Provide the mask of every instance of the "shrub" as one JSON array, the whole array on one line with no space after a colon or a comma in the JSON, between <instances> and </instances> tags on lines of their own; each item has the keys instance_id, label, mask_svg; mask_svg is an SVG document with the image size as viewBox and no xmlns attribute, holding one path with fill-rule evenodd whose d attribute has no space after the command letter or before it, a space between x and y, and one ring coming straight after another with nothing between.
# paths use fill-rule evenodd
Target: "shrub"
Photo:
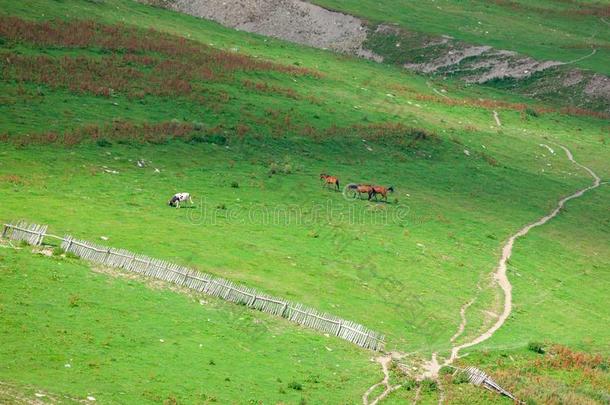
<instances>
[{"instance_id":1,"label":"shrub","mask_svg":"<svg viewBox=\"0 0 610 405\"><path fill-rule=\"evenodd\" d=\"M72 295L69 300L69 306L73 308L78 307L80 303L81 300L79 296L77 295Z\"/></svg>"},{"instance_id":2,"label":"shrub","mask_svg":"<svg viewBox=\"0 0 610 405\"><path fill-rule=\"evenodd\" d=\"M528 345L528 350L540 354L544 354L545 352L544 346L543 343L539 342L530 342Z\"/></svg>"},{"instance_id":3,"label":"shrub","mask_svg":"<svg viewBox=\"0 0 610 405\"><path fill-rule=\"evenodd\" d=\"M108 147L112 146L112 142L111 142L104 138L103 138L96 141L97 146L102 147Z\"/></svg>"},{"instance_id":4,"label":"shrub","mask_svg":"<svg viewBox=\"0 0 610 405\"><path fill-rule=\"evenodd\" d=\"M401 387L406 390L409 391L413 389L417 386L417 382L413 379L407 379L402 383Z\"/></svg>"},{"instance_id":5,"label":"shrub","mask_svg":"<svg viewBox=\"0 0 610 405\"><path fill-rule=\"evenodd\" d=\"M313 383L319 383L320 381L320 376L318 375L310 375L306 380L306 382Z\"/></svg>"},{"instance_id":6,"label":"shrub","mask_svg":"<svg viewBox=\"0 0 610 405\"><path fill-rule=\"evenodd\" d=\"M169 396L168 398L163 401L163 405L177 405L178 403L177 399L173 396Z\"/></svg>"},{"instance_id":7,"label":"shrub","mask_svg":"<svg viewBox=\"0 0 610 405\"><path fill-rule=\"evenodd\" d=\"M232 181L231 183L231 187L234 188L239 188L239 183L236 181Z\"/></svg>"},{"instance_id":8,"label":"shrub","mask_svg":"<svg viewBox=\"0 0 610 405\"><path fill-rule=\"evenodd\" d=\"M65 256L67 257L65 258L74 259L79 259L79 257L77 255L72 252L66 252Z\"/></svg>"},{"instance_id":9,"label":"shrub","mask_svg":"<svg viewBox=\"0 0 610 405\"><path fill-rule=\"evenodd\" d=\"M423 380L422 380L420 384L424 392L432 392L437 391L438 387L437 382L431 379L427 378Z\"/></svg>"},{"instance_id":10,"label":"shrub","mask_svg":"<svg viewBox=\"0 0 610 405\"><path fill-rule=\"evenodd\" d=\"M525 111L527 115L528 115L535 118L538 117L539 117L539 113L535 109L528 107Z\"/></svg>"},{"instance_id":11,"label":"shrub","mask_svg":"<svg viewBox=\"0 0 610 405\"><path fill-rule=\"evenodd\" d=\"M467 383L470 381L467 373L463 371L460 371L454 375L452 380L453 384L460 384Z\"/></svg>"},{"instance_id":12,"label":"shrub","mask_svg":"<svg viewBox=\"0 0 610 405\"><path fill-rule=\"evenodd\" d=\"M60 247L55 247L53 250L53 256L61 256L65 251Z\"/></svg>"},{"instance_id":13,"label":"shrub","mask_svg":"<svg viewBox=\"0 0 610 405\"><path fill-rule=\"evenodd\" d=\"M294 390L301 391L302 389L303 388L301 383L294 381L293 381L288 384L288 388L290 388Z\"/></svg>"},{"instance_id":14,"label":"shrub","mask_svg":"<svg viewBox=\"0 0 610 405\"><path fill-rule=\"evenodd\" d=\"M447 366L444 366L439 369L439 374L442 375L448 375L453 373L454 371L455 370L451 367Z\"/></svg>"},{"instance_id":15,"label":"shrub","mask_svg":"<svg viewBox=\"0 0 610 405\"><path fill-rule=\"evenodd\" d=\"M269 175L272 175L278 173L279 169L277 163L273 162L269 165Z\"/></svg>"}]
</instances>

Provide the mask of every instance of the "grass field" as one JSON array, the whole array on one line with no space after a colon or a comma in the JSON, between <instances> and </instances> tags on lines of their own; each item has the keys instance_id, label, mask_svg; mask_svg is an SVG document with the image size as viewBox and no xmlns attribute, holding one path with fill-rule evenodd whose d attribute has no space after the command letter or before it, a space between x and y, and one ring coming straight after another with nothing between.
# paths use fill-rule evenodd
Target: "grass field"
<instances>
[{"instance_id":1,"label":"grass field","mask_svg":"<svg viewBox=\"0 0 610 405\"><path fill-rule=\"evenodd\" d=\"M367 353L346 342L328 338L304 329L291 327L272 317L204 297L201 305L200 298L169 291L160 284L152 288L136 280L111 277L93 272L77 260L34 256L27 250L19 252L3 248L0 264L0 284L4 293L0 297L0 317L2 321L0 361L0 380L19 382L19 388L36 387L35 391L60 394L75 399L91 396L101 403L297 403L302 400L306 403L354 403L360 398L362 387L375 382L375 366L367 360Z\"/></svg>"},{"instance_id":2,"label":"grass field","mask_svg":"<svg viewBox=\"0 0 610 405\"><path fill-rule=\"evenodd\" d=\"M610 63L610 31L608 26L610 5L607 1L594 2L582 1L525 0L492 2L480 0L457 1L451 0L424 2L397 0L380 3L370 0L316 0L315 3L325 7L359 16L373 23L385 22L397 24L408 30L438 35L448 35L466 42L515 51L543 60L573 61L590 54L592 49L597 49L596 55L576 62L575 66L593 70L608 75Z\"/></svg>"},{"instance_id":3,"label":"grass field","mask_svg":"<svg viewBox=\"0 0 610 405\"><path fill-rule=\"evenodd\" d=\"M228 30L212 23L127 1L109 0L102 3L83 1L13 3L1 1L4 25L1 46L0 217L49 224L53 231L108 244L188 265L358 322L387 335L387 348L429 357L433 350L445 355L460 321L459 308L477 294L462 341L474 337L493 322L489 315L501 305L500 294L490 280L503 241L516 230L551 210L559 198L591 183L587 173L570 163L555 143L566 144L580 161L606 180L610 173L608 122L581 111L562 112L491 88L461 87L454 82L432 83L394 67L376 64ZM268 317L218 303L203 307L187 297L93 274L77 261L34 257L1 249L3 291L1 312L11 346L0 347L1 359L30 359L0 370L0 379L27 389L31 386L80 398L90 392L108 402L163 401L171 396L186 403L214 398L241 403L243 391L266 403L309 401L313 403L354 403L381 376L366 352ZM531 341L546 341L606 355L610 352L606 292L610 279L608 188L604 186L569 204L559 217L518 242L508 271L514 288L515 311L497 335L472 351L482 350L494 359L505 351L523 352ZM47 316L25 316L16 296L43 315L45 301L59 311L47 324L74 336L74 355L86 362L99 357L83 337L70 314L86 309L79 326L104 320L89 332L98 343L108 338L105 328L134 324L129 340L158 342L151 332L175 331L178 346L158 353L145 344L134 355L125 340L105 349L135 372L103 363L96 372L84 367L76 379L65 382L63 364L44 365L71 341L57 340L44 356L33 356L44 337L36 333ZM321 171L337 175L343 182L372 182L397 187L387 204L350 200L318 183ZM95 388L98 382L128 374L130 378L151 374L149 388ZM208 333L196 326L213 313L218 321L205 355L186 347ZM177 210L166 207L170 195L188 190L196 199L195 208ZM258 319L278 334L256 333L256 340L243 343L250 330L238 318ZM206 384L185 383L180 371L190 362L200 364L188 369L192 376L206 374ZM168 357L167 379L156 381L158 363ZM70 22L59 26L26 22L60 17ZM48 280L58 273L62 296L47 288ZM45 287L25 285L19 269ZM73 23L81 17L95 18L101 26ZM216 358L243 342L222 364ZM318 368L321 384L305 382ZM294 380L304 385L302 392L284 386ZM434 86L445 89L449 100L434 95ZM75 294L84 304L74 309L68 303ZM295 371L291 355L308 363ZM251 365L263 357L270 363L261 369ZM230 368L239 368L222 391ZM503 126L496 126L492 113L497 110ZM160 301L167 312L152 314ZM396 400L414 393L404 389ZM170 321L187 312L191 318ZM333 364L350 374L335 373ZM541 143L556 148L553 155ZM484 403L486 396L470 399Z\"/></svg>"}]
</instances>

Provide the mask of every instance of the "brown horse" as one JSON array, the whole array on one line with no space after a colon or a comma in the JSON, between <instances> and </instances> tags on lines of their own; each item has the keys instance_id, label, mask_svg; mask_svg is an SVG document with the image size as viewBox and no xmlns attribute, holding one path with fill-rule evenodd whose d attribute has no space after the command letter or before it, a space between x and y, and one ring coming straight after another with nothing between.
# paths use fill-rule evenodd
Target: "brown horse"
<instances>
[{"instance_id":1,"label":"brown horse","mask_svg":"<svg viewBox=\"0 0 610 405\"><path fill-rule=\"evenodd\" d=\"M323 180L323 185L326 186L330 185L331 187L336 188L337 192L340 189L339 180L336 176L331 176L324 173L320 174L320 179Z\"/></svg>"},{"instance_id":2,"label":"brown horse","mask_svg":"<svg viewBox=\"0 0 610 405\"><path fill-rule=\"evenodd\" d=\"M375 197L376 202L378 193L382 196L382 200L385 200L387 203L387 196L389 192L393 193L395 191L394 190L393 186L387 187L373 185L372 188L371 192L369 194L369 199L370 201L371 197Z\"/></svg>"},{"instance_id":3,"label":"brown horse","mask_svg":"<svg viewBox=\"0 0 610 405\"><path fill-rule=\"evenodd\" d=\"M365 184L359 184L351 183L347 185L347 189L352 191L354 193L354 197L355 199L357 195L359 198L361 194L366 194L368 195L368 199L370 200L372 196L373 187L371 185Z\"/></svg>"}]
</instances>

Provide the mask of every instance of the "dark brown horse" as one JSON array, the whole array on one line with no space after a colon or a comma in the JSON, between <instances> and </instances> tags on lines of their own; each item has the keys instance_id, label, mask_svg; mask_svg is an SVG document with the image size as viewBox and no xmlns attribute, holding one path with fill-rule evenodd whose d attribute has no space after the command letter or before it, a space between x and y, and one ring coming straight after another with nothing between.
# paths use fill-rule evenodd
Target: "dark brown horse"
<instances>
[{"instance_id":1,"label":"dark brown horse","mask_svg":"<svg viewBox=\"0 0 610 405\"><path fill-rule=\"evenodd\" d=\"M373 188L369 194L369 201L374 196L376 201L377 199L377 195L381 195L383 201L384 199L387 203L387 197L388 193L392 193L395 191L394 190L393 186L387 187L379 186L375 185L371 187Z\"/></svg>"},{"instance_id":2,"label":"dark brown horse","mask_svg":"<svg viewBox=\"0 0 610 405\"><path fill-rule=\"evenodd\" d=\"M330 185L331 187L336 188L337 192L340 189L339 180L336 176L333 176L322 173L321 175L320 173L320 179L323 181L323 185L326 186Z\"/></svg>"},{"instance_id":3,"label":"dark brown horse","mask_svg":"<svg viewBox=\"0 0 610 405\"><path fill-rule=\"evenodd\" d=\"M351 183L347 185L347 189L353 192L354 194L354 199L357 195L359 198L361 194L367 194L368 196L368 200L370 200L372 196L373 186L366 184L359 184Z\"/></svg>"}]
</instances>

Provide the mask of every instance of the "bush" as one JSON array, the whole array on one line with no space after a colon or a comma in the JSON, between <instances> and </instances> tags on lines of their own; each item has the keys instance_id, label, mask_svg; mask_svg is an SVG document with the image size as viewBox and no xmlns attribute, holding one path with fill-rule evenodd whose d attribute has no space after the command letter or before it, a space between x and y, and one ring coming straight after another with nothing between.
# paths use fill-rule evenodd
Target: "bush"
<instances>
[{"instance_id":1,"label":"bush","mask_svg":"<svg viewBox=\"0 0 610 405\"><path fill-rule=\"evenodd\" d=\"M233 181L232 183L231 181L231 187L234 188L239 188L239 185L237 181Z\"/></svg>"},{"instance_id":2,"label":"bush","mask_svg":"<svg viewBox=\"0 0 610 405\"><path fill-rule=\"evenodd\" d=\"M453 374L454 370L452 367L446 366L444 366L439 369L439 374L442 375L446 375Z\"/></svg>"},{"instance_id":3,"label":"bush","mask_svg":"<svg viewBox=\"0 0 610 405\"><path fill-rule=\"evenodd\" d=\"M540 354L544 354L545 352L544 346L543 343L539 342L530 342L528 345L528 350Z\"/></svg>"},{"instance_id":4,"label":"bush","mask_svg":"<svg viewBox=\"0 0 610 405\"><path fill-rule=\"evenodd\" d=\"M79 296L77 295L72 295L69 300L69 306L73 308L78 307L80 303L81 300Z\"/></svg>"},{"instance_id":5,"label":"bush","mask_svg":"<svg viewBox=\"0 0 610 405\"><path fill-rule=\"evenodd\" d=\"M535 109L527 107L525 111L527 115L531 116L532 117L539 117L539 114Z\"/></svg>"},{"instance_id":6,"label":"bush","mask_svg":"<svg viewBox=\"0 0 610 405\"><path fill-rule=\"evenodd\" d=\"M320 383L320 376L318 375L310 375L306 380L306 382L311 383Z\"/></svg>"},{"instance_id":7,"label":"bush","mask_svg":"<svg viewBox=\"0 0 610 405\"><path fill-rule=\"evenodd\" d=\"M417 384L417 382L413 379L405 379L401 385L402 388L408 391L412 390L412 389L416 388Z\"/></svg>"},{"instance_id":8,"label":"bush","mask_svg":"<svg viewBox=\"0 0 610 405\"><path fill-rule=\"evenodd\" d=\"M428 378L421 381L421 386L424 392L434 392L438 390L438 387L437 382L431 379Z\"/></svg>"},{"instance_id":9,"label":"bush","mask_svg":"<svg viewBox=\"0 0 610 405\"><path fill-rule=\"evenodd\" d=\"M453 380L452 379L453 384L462 384L467 383L470 381L467 373L463 371L460 371L454 375Z\"/></svg>"},{"instance_id":10,"label":"bush","mask_svg":"<svg viewBox=\"0 0 610 405\"><path fill-rule=\"evenodd\" d=\"M52 252L53 256L61 256L65 251L60 247L55 247Z\"/></svg>"},{"instance_id":11,"label":"bush","mask_svg":"<svg viewBox=\"0 0 610 405\"><path fill-rule=\"evenodd\" d=\"M302 389L303 388L301 383L294 381L293 381L288 384L288 388L290 388L294 390L301 391Z\"/></svg>"},{"instance_id":12,"label":"bush","mask_svg":"<svg viewBox=\"0 0 610 405\"><path fill-rule=\"evenodd\" d=\"M79 257L75 254L72 252L66 252L66 258L73 259L79 259Z\"/></svg>"},{"instance_id":13,"label":"bush","mask_svg":"<svg viewBox=\"0 0 610 405\"><path fill-rule=\"evenodd\" d=\"M206 136L198 135L194 136L189 139L190 143L210 143L223 146L227 144L227 139L226 137L222 135L215 134L213 135L204 135Z\"/></svg>"},{"instance_id":14,"label":"bush","mask_svg":"<svg viewBox=\"0 0 610 405\"><path fill-rule=\"evenodd\" d=\"M102 147L108 147L112 146L112 142L111 142L104 138L103 138L96 141L97 146Z\"/></svg>"},{"instance_id":15,"label":"bush","mask_svg":"<svg viewBox=\"0 0 610 405\"><path fill-rule=\"evenodd\" d=\"M269 166L269 174L270 176L275 174L278 173L279 167L278 169L278 165L274 162L272 162Z\"/></svg>"}]
</instances>

